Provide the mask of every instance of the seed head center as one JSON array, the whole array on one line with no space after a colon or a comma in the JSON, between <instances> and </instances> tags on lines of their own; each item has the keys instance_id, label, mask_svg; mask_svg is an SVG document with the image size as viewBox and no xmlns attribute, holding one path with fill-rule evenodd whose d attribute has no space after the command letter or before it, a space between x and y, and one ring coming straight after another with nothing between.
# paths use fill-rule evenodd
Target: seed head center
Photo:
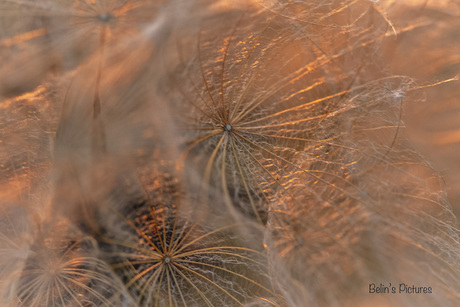
<instances>
[{"instance_id":1,"label":"seed head center","mask_svg":"<svg viewBox=\"0 0 460 307\"><path fill-rule=\"evenodd\" d=\"M111 14L107 13L103 13L99 15L99 19L103 22L108 22L113 16Z\"/></svg>"},{"instance_id":2,"label":"seed head center","mask_svg":"<svg viewBox=\"0 0 460 307\"><path fill-rule=\"evenodd\" d=\"M171 258L169 257L165 257L164 259L164 263L167 264L169 264L171 262Z\"/></svg>"},{"instance_id":3,"label":"seed head center","mask_svg":"<svg viewBox=\"0 0 460 307\"><path fill-rule=\"evenodd\" d=\"M231 131L232 127L230 124L226 124L225 127L225 131L229 131L227 132Z\"/></svg>"}]
</instances>

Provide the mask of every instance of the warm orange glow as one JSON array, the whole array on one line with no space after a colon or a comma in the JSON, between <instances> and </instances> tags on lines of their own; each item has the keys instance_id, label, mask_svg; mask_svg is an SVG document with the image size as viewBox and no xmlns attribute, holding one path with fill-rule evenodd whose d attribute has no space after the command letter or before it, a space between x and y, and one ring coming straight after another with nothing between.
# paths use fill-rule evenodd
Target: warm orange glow
<instances>
[{"instance_id":1,"label":"warm orange glow","mask_svg":"<svg viewBox=\"0 0 460 307\"><path fill-rule=\"evenodd\" d=\"M5 109L9 107L12 103L22 101L31 101L41 94L43 94L46 90L45 86L40 86L35 89L35 91L23 94L10 99L7 99L0 102L0 109Z\"/></svg>"},{"instance_id":2,"label":"warm orange glow","mask_svg":"<svg viewBox=\"0 0 460 307\"><path fill-rule=\"evenodd\" d=\"M435 141L437 145L453 145L457 143L460 143L460 130L453 130L455 131L450 131L438 133L434 138L434 142Z\"/></svg>"},{"instance_id":3,"label":"warm orange glow","mask_svg":"<svg viewBox=\"0 0 460 307\"><path fill-rule=\"evenodd\" d=\"M19 34L11 38L3 39L0 43L0 45L2 45L6 47L10 47L24 42L44 35L48 33L46 28L41 28L39 29L33 30L28 32Z\"/></svg>"}]
</instances>

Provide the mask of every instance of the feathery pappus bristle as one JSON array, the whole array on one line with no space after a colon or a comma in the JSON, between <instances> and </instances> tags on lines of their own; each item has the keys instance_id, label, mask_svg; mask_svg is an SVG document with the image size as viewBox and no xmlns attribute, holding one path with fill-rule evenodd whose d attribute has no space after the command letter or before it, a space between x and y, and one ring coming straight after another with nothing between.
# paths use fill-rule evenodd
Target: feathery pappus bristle
<instances>
[{"instance_id":1,"label":"feathery pappus bristle","mask_svg":"<svg viewBox=\"0 0 460 307\"><path fill-rule=\"evenodd\" d=\"M460 302L460 233L456 213L458 206L446 192L457 191L435 160L426 159L423 142L455 151L457 130L455 97L458 93L458 58L449 48L458 44L445 42L458 34L458 3L450 1L288 0L133 0L0 0L0 239L0 306L117 306L122 307L249 306L458 306ZM443 117L451 130L426 136L412 126L424 107L452 115ZM418 118L427 125L438 126L440 117ZM445 161L454 171L457 160L452 158Z\"/></svg>"}]
</instances>

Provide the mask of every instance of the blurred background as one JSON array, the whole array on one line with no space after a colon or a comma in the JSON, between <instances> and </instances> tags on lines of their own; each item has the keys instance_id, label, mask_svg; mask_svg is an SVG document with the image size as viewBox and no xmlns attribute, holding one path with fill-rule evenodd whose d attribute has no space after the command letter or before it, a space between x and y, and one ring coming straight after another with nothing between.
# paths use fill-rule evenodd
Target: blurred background
<instances>
[{"instance_id":1,"label":"blurred background","mask_svg":"<svg viewBox=\"0 0 460 307\"><path fill-rule=\"evenodd\" d=\"M409 27L414 27L414 29L386 39L384 48L392 73L411 76L419 86L425 86L460 76L460 0L406 0L404 1L388 1L388 18L397 30ZM453 81L422 89L424 100L409 101L403 105L404 111L403 119L407 127L407 133L414 145L443 176L447 189L448 197L457 217L460 217L460 80Z\"/></svg>"}]
</instances>

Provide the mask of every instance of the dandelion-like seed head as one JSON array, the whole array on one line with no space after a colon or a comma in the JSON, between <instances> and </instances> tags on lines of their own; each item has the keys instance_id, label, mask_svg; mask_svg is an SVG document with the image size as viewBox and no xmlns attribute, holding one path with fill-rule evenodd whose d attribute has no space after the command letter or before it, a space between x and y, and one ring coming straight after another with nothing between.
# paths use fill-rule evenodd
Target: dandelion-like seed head
<instances>
[{"instance_id":1,"label":"dandelion-like seed head","mask_svg":"<svg viewBox=\"0 0 460 307\"><path fill-rule=\"evenodd\" d=\"M460 299L459 233L438 176L405 139L404 114L419 90L450 82L458 78L418 87L408 78L389 74L383 58L389 51L386 42L393 41L408 59L404 40L413 45L410 33L427 33L429 39L456 17L453 10L432 14L446 4L408 4L415 1L337 0L300 1L267 0L0 0L0 77L0 96L12 97L0 102L0 171L4 178L0 178L0 305L40 307L217 306L343 306L372 305L374 299L385 305L457 306ZM379 281L399 282L430 287L430 293L366 296L362 290ZM440 74L450 73L459 61L453 56L420 69L425 73L445 65ZM456 130L440 134L439 143L455 144ZM402 25L392 23L402 6Z\"/></svg>"},{"instance_id":2,"label":"dandelion-like seed head","mask_svg":"<svg viewBox=\"0 0 460 307\"><path fill-rule=\"evenodd\" d=\"M161 176L153 180L146 193L146 200L135 205L136 210L126 214L125 223L127 235L125 240L120 241L115 238L108 238L107 255L112 266L123 281L138 304L148 306L238 306L259 296L264 297L269 301L274 295L261 269L264 265L264 257L261 251L239 244L240 239L232 234L238 225L229 225L214 228L202 225L180 214L182 198L177 192L178 186L174 184L174 180L165 180L168 176Z\"/></svg>"},{"instance_id":3,"label":"dandelion-like seed head","mask_svg":"<svg viewBox=\"0 0 460 307\"><path fill-rule=\"evenodd\" d=\"M33 245L29 256L20 275L16 290L16 298L21 306L71 306L76 305L81 306L90 301L98 306L113 306L116 300L122 299L124 291L121 285L114 278L108 265L98 258L92 239L86 238L69 237L53 234L40 236Z\"/></svg>"},{"instance_id":4,"label":"dandelion-like seed head","mask_svg":"<svg viewBox=\"0 0 460 307\"><path fill-rule=\"evenodd\" d=\"M226 27L205 26L217 21L211 18L205 20L194 42L180 48L197 51L185 57L186 61L175 67L171 76L171 85L179 89L167 91L168 95L177 93L178 122L183 123L186 140L183 151L184 168L203 170L202 186L214 188L223 194L226 207L230 212L252 217L262 224L267 222L268 205L278 191L285 189L292 171L309 180L322 181L333 185L336 178L324 169L331 164L344 164L340 161L331 161L330 155L335 151L354 151L356 146L347 143L345 139L353 118L347 114L364 107L365 102L355 98L368 87L358 85L357 77L336 63L343 61L356 62L355 52L365 55L375 39L370 30L362 31L359 38L367 43L341 49L330 45L330 40L340 40L353 31L347 26L339 27L342 14L360 12L362 19L373 18L370 13L355 5L324 7L320 9L330 10L327 17L312 15L323 27L311 27L299 22L294 28L291 19L284 16L287 11L304 6L307 13L310 4L289 3L278 11L250 9L246 11L228 14L228 18L218 20ZM204 187L199 193L205 200L208 193ZM303 158L308 158L309 163L298 162Z\"/></svg>"}]
</instances>

